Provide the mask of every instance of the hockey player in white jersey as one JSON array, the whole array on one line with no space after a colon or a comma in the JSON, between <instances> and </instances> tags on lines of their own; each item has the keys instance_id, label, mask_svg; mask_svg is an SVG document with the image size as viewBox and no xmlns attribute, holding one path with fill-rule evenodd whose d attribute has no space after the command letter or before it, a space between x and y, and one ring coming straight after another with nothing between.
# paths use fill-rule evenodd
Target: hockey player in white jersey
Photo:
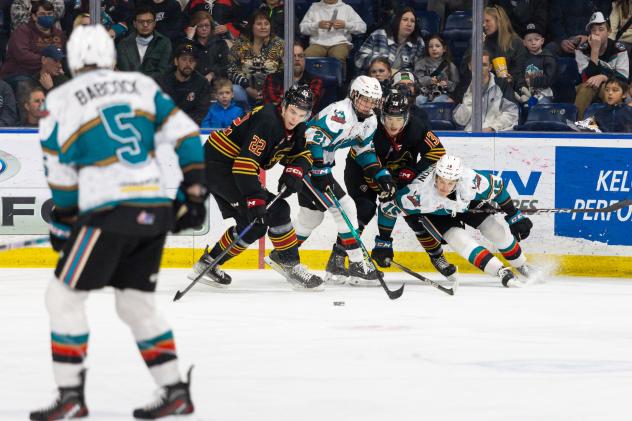
<instances>
[{"instance_id":1,"label":"hockey player in white jersey","mask_svg":"<svg viewBox=\"0 0 632 421\"><path fill-rule=\"evenodd\" d=\"M307 124L306 143L313 159L313 166L309 175L303 178L307 188L302 190L299 199L300 208L295 227L298 240L302 244L323 220L325 211L329 210L334 218L338 231L337 242L327 265L325 281L362 286L379 286L376 269L372 263L364 264L362 252L340 213L328 196L327 191L329 187L333 191L351 221L357 223L355 203L332 176L332 168L335 164L335 154L338 149L351 147L356 162L360 165L366 177L375 180L381 191L379 196L381 200L390 200L395 192L395 184L389 172L381 166L377 159L372 140L377 127L377 120L373 110L379 107L382 97L381 87L377 79L366 76L359 76L352 82L349 97L341 101L335 102L324 109ZM349 258L349 270L344 266L344 250Z\"/></svg>"},{"instance_id":2,"label":"hockey player in white jersey","mask_svg":"<svg viewBox=\"0 0 632 421\"><path fill-rule=\"evenodd\" d=\"M452 249L484 272L500 278L503 286L507 287L520 285L510 268L504 267L501 261L488 250L469 236L464 228L466 224L478 230L497 247L506 260L522 275L529 279L536 276L537 271L526 263L526 258L518 242L528 237L533 224L514 204L501 178L465 167L459 157L445 154L435 165L424 172L412 183L399 190L394 201L382 204L379 215L380 223L385 225L394 224L398 214L419 215L428 232L440 241L442 237ZM499 221L495 216L490 202L494 202L505 214L506 224ZM489 212L478 213L470 212L471 208Z\"/></svg>"},{"instance_id":3,"label":"hockey player in white jersey","mask_svg":"<svg viewBox=\"0 0 632 421\"><path fill-rule=\"evenodd\" d=\"M85 369L89 332L85 303L90 291L113 286L117 314L130 327L142 357L161 392L158 400L133 411L134 418L154 419L166 416L191 414L194 410L189 391L189 381L181 380L173 332L155 307L154 294L166 233L200 225L205 219L205 199L203 154L197 125L162 92L153 80L139 73L114 71L116 53L113 41L102 25L75 27L67 45L68 64L75 78L49 93L46 100L47 116L40 121L40 133L47 181L51 189L54 206L50 235L53 248L61 254L45 295L50 321L54 377L60 394L49 407L30 413L30 420L53 420L89 416L84 393ZM171 200L165 190L165 181L155 157L155 151L160 145L175 149L183 176L176 200Z\"/></svg>"}]
</instances>

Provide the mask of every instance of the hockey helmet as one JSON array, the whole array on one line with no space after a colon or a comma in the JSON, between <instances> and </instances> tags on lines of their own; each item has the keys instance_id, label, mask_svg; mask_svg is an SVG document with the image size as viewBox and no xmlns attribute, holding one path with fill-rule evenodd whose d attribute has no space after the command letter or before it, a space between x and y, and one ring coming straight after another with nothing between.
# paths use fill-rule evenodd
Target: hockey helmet
<instances>
[{"instance_id":1,"label":"hockey helmet","mask_svg":"<svg viewBox=\"0 0 632 421\"><path fill-rule=\"evenodd\" d=\"M364 75L360 75L352 83L350 89L350 97L355 111L359 118L363 119L373 115L373 106L367 111L358 110L358 106L357 101L363 97L374 102L374 107L379 109L382 98L382 89L380 83L377 79Z\"/></svg>"},{"instance_id":2,"label":"hockey helmet","mask_svg":"<svg viewBox=\"0 0 632 421\"><path fill-rule=\"evenodd\" d=\"M463 164L461 158L453 155L446 155L448 154L442 156L436 164L435 169L435 175L445 180L450 181L458 181L463 173Z\"/></svg>"},{"instance_id":3,"label":"hockey helmet","mask_svg":"<svg viewBox=\"0 0 632 421\"><path fill-rule=\"evenodd\" d=\"M385 100L382 107L381 120L382 124L386 123L385 122L385 118L389 116L402 117L404 118L404 126L406 125L409 119L409 105L408 98L404 95L396 91L392 91Z\"/></svg>"},{"instance_id":4,"label":"hockey helmet","mask_svg":"<svg viewBox=\"0 0 632 421\"><path fill-rule=\"evenodd\" d=\"M281 105L283 109L289 105L293 105L302 110L307 111L306 120L310 117L313 105L313 94L310 88L307 84L294 84L286 91Z\"/></svg>"},{"instance_id":5,"label":"hockey helmet","mask_svg":"<svg viewBox=\"0 0 632 421\"><path fill-rule=\"evenodd\" d=\"M67 44L67 55L68 65L73 76L80 70L87 66L95 66L99 68L113 69L116 63L116 52L113 40L103 26L99 25L93 25L79 26L73 30Z\"/></svg>"}]
</instances>

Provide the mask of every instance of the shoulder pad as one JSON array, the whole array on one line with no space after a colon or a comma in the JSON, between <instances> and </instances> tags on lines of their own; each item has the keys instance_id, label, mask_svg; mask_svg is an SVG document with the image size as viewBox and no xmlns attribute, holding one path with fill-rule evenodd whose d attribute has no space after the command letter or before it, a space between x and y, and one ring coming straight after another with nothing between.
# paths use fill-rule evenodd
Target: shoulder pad
<instances>
[{"instance_id":1,"label":"shoulder pad","mask_svg":"<svg viewBox=\"0 0 632 421\"><path fill-rule=\"evenodd\" d=\"M615 48L620 52L627 51L626 47L622 43L618 42L615 43Z\"/></svg>"}]
</instances>

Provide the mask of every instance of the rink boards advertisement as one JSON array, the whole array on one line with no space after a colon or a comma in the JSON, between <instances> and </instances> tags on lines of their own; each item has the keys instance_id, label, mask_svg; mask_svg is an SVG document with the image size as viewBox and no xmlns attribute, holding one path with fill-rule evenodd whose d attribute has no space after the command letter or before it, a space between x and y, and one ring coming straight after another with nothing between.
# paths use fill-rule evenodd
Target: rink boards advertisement
<instances>
[{"instance_id":1,"label":"rink boards advertisement","mask_svg":"<svg viewBox=\"0 0 632 421\"><path fill-rule=\"evenodd\" d=\"M524 208L602 208L618 201L632 197L632 135L539 134L511 133L488 135L457 132L438 132L441 140L449 153L461 156L467 165L477 170L491 172L502 178L517 206ZM50 209L50 193L45 182L40 145L35 131L0 131L0 234L4 243L47 234L46 216ZM525 252L540 255L575 256L598 256L609 261L625 261L627 266L632 252L632 208L628 207L612 213L541 214L532 216L534 227L529 238L521 243ZM187 266L206 244L213 244L231 223L223 220L212 197L209 201L209 219L201 230L168 237L165 265ZM302 253L309 260L325 262L337 234L333 219L327 215L323 223L302 246ZM397 252L406 251L412 255L421 254L418 242L407 226L399 221L394 230L394 247ZM265 250L271 247L269 241L261 241L252 245L235 266L254 268L260 266ZM174 193L179 183L176 159L174 153L157 151L164 169L171 177L166 187ZM338 151L334 176L342 183L347 150ZM281 167L277 165L265 175L269 191L275 191ZM375 218L362 236L368 248L372 248L377 229ZM298 204L295 197L290 197L293 217L298 213ZM8 260L0 255L0 265L6 265ZM474 236L488 246L476 231ZM23 262L31 261L27 256L21 256Z\"/></svg>"}]
</instances>

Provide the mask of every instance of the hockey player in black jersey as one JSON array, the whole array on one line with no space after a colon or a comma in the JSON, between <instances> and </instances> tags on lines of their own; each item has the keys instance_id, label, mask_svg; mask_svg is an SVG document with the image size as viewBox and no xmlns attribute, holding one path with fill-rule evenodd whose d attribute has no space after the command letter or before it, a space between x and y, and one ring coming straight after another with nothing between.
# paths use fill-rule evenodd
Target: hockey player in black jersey
<instances>
[{"instance_id":1,"label":"hockey player in black jersey","mask_svg":"<svg viewBox=\"0 0 632 421\"><path fill-rule=\"evenodd\" d=\"M445 154L445 150L439 139L418 117L410 115L408 100L405 95L393 91L385 100L377 130L373 139L376 154L382 166L388 170L396 181L398 190L413 181L417 175L437 161ZM350 151L346 161L345 172L345 183L350 196L355 200L360 232L368 224L376 213L379 189L372 180L366 178L353 157L353 151ZM451 277L456 271L455 266L447 262L444 256L441 243L428 234L417 217L404 217L405 221L414 232L419 242L428 254L433 265L444 277ZM372 258L382 267L390 266L386 259L393 259L392 239L391 234L392 228L378 225L379 234L375 239L375 247L372 251ZM344 251L332 254L327 269L339 273L344 273Z\"/></svg>"},{"instance_id":2,"label":"hockey player in black jersey","mask_svg":"<svg viewBox=\"0 0 632 421\"><path fill-rule=\"evenodd\" d=\"M263 188L259 180L259 170L268 170L278 162L286 166L279 180L279 190L285 185L284 197L299 191L303 184L303 176L312 167L311 153L305 148L305 122L312 108L313 96L307 85L295 85L286 92L280 107L270 104L256 108L242 117L234 120L229 128L212 132L205 144L206 178L209 191L213 195L224 218L235 218L236 226L229 228L211 250L207 250L195 265L188 278L193 279L204 271L201 282L214 286L225 286L231 284L231 277L220 269L220 265L239 254L251 244L267 233L274 247L265 262L283 275L295 288L312 289L322 285L322 279L310 273L300 263L297 238L290 217L290 206L284 199L278 200L269 209L265 208L275 195ZM258 221L211 270L206 270L251 221Z\"/></svg>"}]
</instances>

